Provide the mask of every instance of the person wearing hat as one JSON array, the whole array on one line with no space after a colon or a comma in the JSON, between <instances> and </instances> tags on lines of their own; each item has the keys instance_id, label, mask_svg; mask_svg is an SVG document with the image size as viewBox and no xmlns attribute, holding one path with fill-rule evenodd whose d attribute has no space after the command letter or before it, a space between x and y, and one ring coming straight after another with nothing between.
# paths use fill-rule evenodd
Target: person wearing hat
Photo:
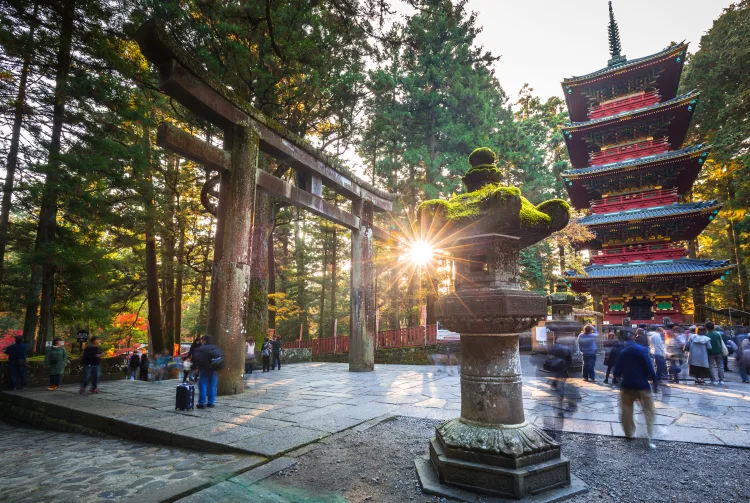
<instances>
[{"instance_id":1,"label":"person wearing hat","mask_svg":"<svg viewBox=\"0 0 750 503\"><path fill-rule=\"evenodd\" d=\"M626 437L630 439L634 438L635 430L635 425L633 413L633 405L635 401L639 402L643 411L647 425L647 436L650 449L655 449L656 445L651 441L653 430L655 411L652 392L652 388L649 384L649 378L653 383L653 392L658 390L658 380L649 355L648 342L645 332L639 329L636 338L636 344L632 344L621 351L615 366L614 377L621 382L620 417L622 427Z\"/></svg>"}]
</instances>

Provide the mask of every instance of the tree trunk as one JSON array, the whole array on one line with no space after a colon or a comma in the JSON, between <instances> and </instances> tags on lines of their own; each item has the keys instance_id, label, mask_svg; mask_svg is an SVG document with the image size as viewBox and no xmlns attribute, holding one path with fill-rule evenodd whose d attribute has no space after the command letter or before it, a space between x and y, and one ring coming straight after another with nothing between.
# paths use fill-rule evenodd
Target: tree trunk
<instances>
[{"instance_id":1,"label":"tree trunk","mask_svg":"<svg viewBox=\"0 0 750 503\"><path fill-rule=\"evenodd\" d=\"M268 244L272 222L269 221L271 198L263 190L257 190L255 200L254 226L250 235L251 241L250 247L252 256L250 266L250 282L247 301L245 325L246 337L252 337L260 347L264 337L268 336L268 281L270 276L268 255Z\"/></svg>"},{"instance_id":2,"label":"tree trunk","mask_svg":"<svg viewBox=\"0 0 750 503\"><path fill-rule=\"evenodd\" d=\"M324 228L323 241L323 257L321 271L322 271L321 284L321 288L319 328L319 337L321 338L325 337L325 310L326 288L326 279L328 264L328 232L327 223L323 223Z\"/></svg>"},{"instance_id":3,"label":"tree trunk","mask_svg":"<svg viewBox=\"0 0 750 503\"><path fill-rule=\"evenodd\" d=\"M706 301L705 291L704 287L697 287L692 289L692 295L694 311L694 323L702 323L705 319L706 309L705 311ZM694 259L697 258L698 247L697 240L693 240L688 243L688 258Z\"/></svg>"},{"instance_id":4,"label":"tree trunk","mask_svg":"<svg viewBox=\"0 0 750 503\"><path fill-rule=\"evenodd\" d=\"M338 249L337 227L332 225L331 242L331 284L330 303L331 305L330 310L331 314L330 321L330 333L333 334L334 327L337 317L337 301L336 297L337 293L337 271Z\"/></svg>"},{"instance_id":5,"label":"tree trunk","mask_svg":"<svg viewBox=\"0 0 750 503\"><path fill-rule=\"evenodd\" d=\"M0 208L0 283L1 285L4 273L4 260L7 244L10 213L16 171L18 164L18 153L25 106L26 106L26 91L30 66L30 49L32 45L36 25L35 21L38 13L38 4L35 2L32 20L27 38L27 55L24 57L22 67L18 90L15 103L14 117L8 154L5 167L6 175L3 191L2 202Z\"/></svg>"},{"instance_id":6,"label":"tree trunk","mask_svg":"<svg viewBox=\"0 0 750 503\"><path fill-rule=\"evenodd\" d=\"M733 219L729 218L727 226L727 233L737 267L737 275L738 289L735 301L741 310L745 310L746 306L750 305L750 300L748 296L750 292L747 287L747 269L744 260L744 254L740 248L734 227L735 223Z\"/></svg>"},{"instance_id":7,"label":"tree trunk","mask_svg":"<svg viewBox=\"0 0 750 503\"><path fill-rule=\"evenodd\" d=\"M39 221L35 246L35 252L43 257L51 253L50 248L55 241L57 226L58 198L61 187L61 161L60 157L62 130L65 119L65 102L67 91L68 77L71 65L71 52L73 36L75 1L69 0L62 4L60 13L61 19L60 44L58 48L56 61L53 115L48 160L40 207ZM36 265L35 269L42 268L36 274L32 273L32 283L27 304L27 319L29 312L35 313L39 304L39 332L35 346L38 353L43 351L46 341L54 336L54 322L53 315L55 290L54 285L56 272L53 257L45 257L43 265ZM41 305L37 295L41 289ZM38 286L34 280L35 276L40 279Z\"/></svg>"},{"instance_id":8,"label":"tree trunk","mask_svg":"<svg viewBox=\"0 0 750 503\"><path fill-rule=\"evenodd\" d=\"M391 308L391 317L389 325L389 330L395 330L400 328L400 316L399 312L400 308L399 297L399 283L400 277L395 267L391 267L390 270Z\"/></svg>"},{"instance_id":9,"label":"tree trunk","mask_svg":"<svg viewBox=\"0 0 750 503\"><path fill-rule=\"evenodd\" d=\"M175 342L175 238L175 194L177 166L178 162L176 156L170 154L167 159L167 165L165 174L166 196L164 217L161 235L162 288L163 334L166 348L172 353Z\"/></svg>"},{"instance_id":10,"label":"tree trunk","mask_svg":"<svg viewBox=\"0 0 750 503\"><path fill-rule=\"evenodd\" d=\"M174 310L174 327L176 343L178 344L181 342L182 320L182 306L183 294L184 276L185 230L184 221L179 210L179 194L178 197L178 215L177 219L178 245L176 267L176 272Z\"/></svg>"},{"instance_id":11,"label":"tree trunk","mask_svg":"<svg viewBox=\"0 0 750 503\"><path fill-rule=\"evenodd\" d=\"M294 254L296 269L297 297L297 304L302 311L299 318L300 322L303 327L303 338L308 340L310 334L309 330L306 279L306 270L304 249L305 245L302 236L302 230L304 214L299 208L296 208L297 217L295 221L294 232L295 230L295 249Z\"/></svg>"},{"instance_id":12,"label":"tree trunk","mask_svg":"<svg viewBox=\"0 0 750 503\"><path fill-rule=\"evenodd\" d=\"M267 243L268 275L268 293L271 294L276 293L276 272L275 255L273 234L276 227L276 204L271 200L269 208L269 216L270 228ZM276 329L276 323L275 312L270 309L268 311L268 325L269 329ZM275 301L269 297L268 304L271 305L275 305Z\"/></svg>"}]
</instances>

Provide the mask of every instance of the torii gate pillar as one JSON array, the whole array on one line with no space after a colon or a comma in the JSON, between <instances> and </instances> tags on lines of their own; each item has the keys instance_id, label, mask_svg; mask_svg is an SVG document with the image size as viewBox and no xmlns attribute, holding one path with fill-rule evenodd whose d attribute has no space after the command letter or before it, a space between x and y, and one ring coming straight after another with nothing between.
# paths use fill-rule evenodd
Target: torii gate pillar
<instances>
[{"instance_id":1,"label":"torii gate pillar","mask_svg":"<svg viewBox=\"0 0 750 503\"><path fill-rule=\"evenodd\" d=\"M373 245L373 206L370 201L362 199L352 200L352 214L359 217L360 223L359 229L351 230L351 265L350 276L351 280L350 299L349 367L349 371L358 372L374 371L375 331L375 306L373 272L374 268L373 259L374 254Z\"/></svg>"},{"instance_id":2,"label":"torii gate pillar","mask_svg":"<svg viewBox=\"0 0 750 503\"><path fill-rule=\"evenodd\" d=\"M225 367L219 374L218 395L238 394L244 392L244 339L241 335L250 275L250 234L253 222L256 179L259 149L259 135L257 130L251 126L237 125L226 130L224 149L231 152L231 169L221 174L219 205L217 215L217 226L208 317L208 330L224 353Z\"/></svg>"}]
</instances>

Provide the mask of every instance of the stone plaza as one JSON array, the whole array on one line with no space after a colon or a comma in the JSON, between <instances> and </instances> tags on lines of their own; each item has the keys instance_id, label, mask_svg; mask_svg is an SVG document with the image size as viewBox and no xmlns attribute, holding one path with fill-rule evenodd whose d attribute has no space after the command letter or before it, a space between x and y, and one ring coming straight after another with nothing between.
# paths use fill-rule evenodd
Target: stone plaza
<instances>
[{"instance_id":1,"label":"stone plaza","mask_svg":"<svg viewBox=\"0 0 750 503\"><path fill-rule=\"evenodd\" d=\"M31 410L115 436L138 442L162 457L168 448L180 452L192 451L196 460L188 463L197 474L178 484L166 484L176 471L165 472L163 487L146 500L171 501L174 494L189 495L223 484L263 468L271 473L287 466L287 456L304 448L397 416L442 421L457 417L460 410L460 384L457 369L439 369L425 366L379 365L373 373L350 373L346 364L313 363L288 365L280 371L248 375L245 393L220 398L216 408L181 412L174 409L174 380L159 384L127 380L104 382L99 395L80 396L77 384L64 385L58 393L37 389L2 393L4 405ZM750 448L750 387L737 381L720 387L697 387L692 384L664 385L658 394L655 439L676 442ZM552 389L549 377L537 371L527 355L523 357L523 390L526 419L549 432L557 431L623 438L618 416L618 391L612 387L570 378L561 393ZM222 454L227 458L213 458L209 466L222 472L222 476L198 473L202 453ZM27 486L28 477L7 478L4 489L6 496ZM643 417L638 414L638 436L644 433ZM145 464L142 475L131 482L151 476ZM158 482L159 477L145 479L144 484ZM164 460L164 469L171 466ZM573 475L577 466L571 465Z\"/></svg>"}]
</instances>

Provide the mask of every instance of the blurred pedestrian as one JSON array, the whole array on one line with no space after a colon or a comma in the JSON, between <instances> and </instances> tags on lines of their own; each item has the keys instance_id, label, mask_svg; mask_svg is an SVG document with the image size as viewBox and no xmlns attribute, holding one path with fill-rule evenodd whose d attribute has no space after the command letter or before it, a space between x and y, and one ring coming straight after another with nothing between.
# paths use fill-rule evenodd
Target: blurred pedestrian
<instances>
[{"instance_id":1,"label":"blurred pedestrian","mask_svg":"<svg viewBox=\"0 0 750 503\"><path fill-rule=\"evenodd\" d=\"M28 346L21 336L16 336L14 344L7 346L4 351L4 354L8 355L8 367L11 387L15 391L20 384L21 389L26 389L27 382L26 371L26 359L28 350Z\"/></svg>"},{"instance_id":2,"label":"blurred pedestrian","mask_svg":"<svg viewBox=\"0 0 750 503\"><path fill-rule=\"evenodd\" d=\"M83 364L83 378L79 393L86 396L86 388L91 382L91 393L95 394L99 394L98 386L98 382L100 375L100 366L102 349L100 346L100 338L97 336L93 336L83 352L82 362Z\"/></svg>"},{"instance_id":3,"label":"blurred pedestrian","mask_svg":"<svg viewBox=\"0 0 750 503\"><path fill-rule=\"evenodd\" d=\"M140 380L145 381L149 381L149 370L150 364L149 359L147 353L144 352L140 358L139 373L140 371Z\"/></svg>"},{"instance_id":4,"label":"blurred pedestrian","mask_svg":"<svg viewBox=\"0 0 750 503\"><path fill-rule=\"evenodd\" d=\"M270 372L270 358L272 347L267 336L265 338L261 349L262 363L263 368L262 372Z\"/></svg>"},{"instance_id":5,"label":"blurred pedestrian","mask_svg":"<svg viewBox=\"0 0 750 503\"><path fill-rule=\"evenodd\" d=\"M663 337L664 330L660 327L658 327L653 331L648 332L649 340L650 352L654 360L657 378L661 381L667 377L667 373L664 342Z\"/></svg>"},{"instance_id":6,"label":"blurred pedestrian","mask_svg":"<svg viewBox=\"0 0 750 503\"><path fill-rule=\"evenodd\" d=\"M131 355L129 359L128 369L128 379L132 380L136 380L136 375L140 367L140 362L141 358L138 352L134 351Z\"/></svg>"},{"instance_id":7,"label":"blurred pedestrian","mask_svg":"<svg viewBox=\"0 0 750 503\"><path fill-rule=\"evenodd\" d=\"M688 354L689 376L694 377L696 386L705 384L705 379L710 379L711 375L709 368L709 351L711 347L711 339L707 336L696 333L692 333L688 338L684 349Z\"/></svg>"},{"instance_id":8,"label":"blurred pedestrian","mask_svg":"<svg viewBox=\"0 0 750 503\"><path fill-rule=\"evenodd\" d=\"M633 413L633 405L635 401L639 402L646 420L648 444L651 449L655 449L656 445L652 442L653 428L655 413L652 390L648 382L649 378L653 383L653 391L656 392L658 388L658 380L649 356L648 343L644 332L640 332L636 337L636 343L624 348L620 354L614 370L614 377L621 381L620 414L621 424L626 437L633 440L635 433L635 425Z\"/></svg>"},{"instance_id":9,"label":"blurred pedestrian","mask_svg":"<svg viewBox=\"0 0 750 503\"><path fill-rule=\"evenodd\" d=\"M197 365L195 365L195 361L193 358L194 351L201 346L201 342L200 336L196 336L190 347L188 352L188 356L193 362L191 373L188 378L190 382L198 382L199 373Z\"/></svg>"},{"instance_id":10,"label":"blurred pedestrian","mask_svg":"<svg viewBox=\"0 0 750 503\"><path fill-rule=\"evenodd\" d=\"M253 366L256 358L255 353L255 339L252 337L247 337L245 345L245 374L252 374L253 370Z\"/></svg>"},{"instance_id":11,"label":"blurred pedestrian","mask_svg":"<svg viewBox=\"0 0 750 503\"><path fill-rule=\"evenodd\" d=\"M686 341L685 336L680 327L675 327L674 323L669 323L665 332L665 350L668 367L667 371L670 378L673 382L678 383L684 356L683 348Z\"/></svg>"},{"instance_id":12,"label":"blurred pedestrian","mask_svg":"<svg viewBox=\"0 0 750 503\"><path fill-rule=\"evenodd\" d=\"M713 385L717 383L717 378L720 385L724 384L724 377L723 354L725 346L724 345L720 334L715 329L713 322L707 321L705 325L707 331L706 335L710 340L711 346L708 350L710 377L710 383Z\"/></svg>"},{"instance_id":13,"label":"blurred pedestrian","mask_svg":"<svg viewBox=\"0 0 750 503\"><path fill-rule=\"evenodd\" d=\"M281 368L280 360L281 350L281 343L280 336L275 335L272 339L271 343L272 349L272 362L271 367L274 371L278 366L278 370L282 369Z\"/></svg>"},{"instance_id":14,"label":"blurred pedestrian","mask_svg":"<svg viewBox=\"0 0 750 503\"><path fill-rule=\"evenodd\" d=\"M583 332L578 337L578 345L583 357L583 377L585 381L595 382L595 369L597 346L596 342L597 338L594 329L591 325L586 325Z\"/></svg>"},{"instance_id":15,"label":"blurred pedestrian","mask_svg":"<svg viewBox=\"0 0 750 503\"><path fill-rule=\"evenodd\" d=\"M722 341L727 349L727 354L723 355L723 362L724 372L733 372L728 366L728 357L734 355L737 348L735 343L726 331L719 331Z\"/></svg>"},{"instance_id":16,"label":"blurred pedestrian","mask_svg":"<svg viewBox=\"0 0 750 503\"><path fill-rule=\"evenodd\" d=\"M194 363L199 370L199 397L197 408L202 409L206 407L211 408L215 407L215 401L218 385L218 372L224 365L224 357L221 349L213 343L213 338L209 335L203 335L200 340L201 344L194 352L193 357Z\"/></svg>"},{"instance_id":17,"label":"blurred pedestrian","mask_svg":"<svg viewBox=\"0 0 750 503\"><path fill-rule=\"evenodd\" d=\"M616 364L618 358L625 346L626 332L622 332L617 337L617 339L610 349L610 350L606 357L607 370L606 371L604 383L609 385L609 377L611 372ZM618 382L617 378L613 376L613 380L612 384L616 386Z\"/></svg>"},{"instance_id":18,"label":"blurred pedestrian","mask_svg":"<svg viewBox=\"0 0 750 503\"><path fill-rule=\"evenodd\" d=\"M168 376L168 371L169 365L173 361L168 349L164 349L159 357L157 358L155 367L156 369L155 382L162 383Z\"/></svg>"},{"instance_id":19,"label":"blurred pedestrian","mask_svg":"<svg viewBox=\"0 0 750 503\"><path fill-rule=\"evenodd\" d=\"M740 347L738 349L736 358L738 366L738 371L743 383L750 383L750 379L748 377L748 372L750 369L750 338L747 337L742 339Z\"/></svg>"},{"instance_id":20,"label":"blurred pedestrian","mask_svg":"<svg viewBox=\"0 0 750 503\"><path fill-rule=\"evenodd\" d=\"M57 337L53 339L52 347L48 348L45 355L44 364L49 370L49 380L50 384L47 390L58 390L61 383L61 377L67 362L67 354L64 348L64 342L61 338Z\"/></svg>"}]
</instances>

